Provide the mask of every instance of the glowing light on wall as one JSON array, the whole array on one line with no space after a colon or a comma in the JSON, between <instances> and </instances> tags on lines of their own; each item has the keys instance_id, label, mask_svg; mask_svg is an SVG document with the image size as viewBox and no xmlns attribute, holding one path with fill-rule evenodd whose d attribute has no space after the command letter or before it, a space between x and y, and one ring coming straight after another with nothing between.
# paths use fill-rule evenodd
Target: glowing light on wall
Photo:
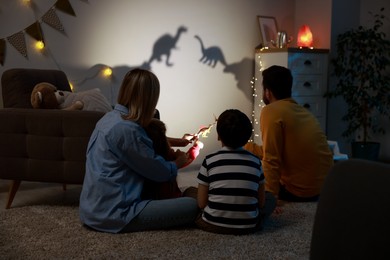
<instances>
[{"instance_id":1,"label":"glowing light on wall","mask_svg":"<svg viewBox=\"0 0 390 260\"><path fill-rule=\"evenodd\" d=\"M313 36L309 26L305 25L303 25L299 30L297 40L297 46L300 47L313 48Z\"/></svg>"},{"instance_id":2,"label":"glowing light on wall","mask_svg":"<svg viewBox=\"0 0 390 260\"><path fill-rule=\"evenodd\" d=\"M104 68L102 72L104 77L108 78L112 76L112 69L109 67L105 67L107 68Z\"/></svg>"},{"instance_id":3,"label":"glowing light on wall","mask_svg":"<svg viewBox=\"0 0 390 260\"><path fill-rule=\"evenodd\" d=\"M45 45L43 41L38 41L35 43L35 47L38 51L42 51L44 49Z\"/></svg>"}]
</instances>

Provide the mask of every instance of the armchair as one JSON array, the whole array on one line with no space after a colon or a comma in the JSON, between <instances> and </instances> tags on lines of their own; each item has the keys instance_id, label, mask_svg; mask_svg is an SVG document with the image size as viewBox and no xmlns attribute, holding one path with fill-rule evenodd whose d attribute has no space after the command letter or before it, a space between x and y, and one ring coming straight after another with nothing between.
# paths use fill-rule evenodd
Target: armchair
<instances>
[{"instance_id":1,"label":"armchair","mask_svg":"<svg viewBox=\"0 0 390 260\"><path fill-rule=\"evenodd\" d=\"M0 179L12 180L5 208L10 208L15 195L22 181L51 182L66 184L82 184L84 179L86 146L96 123L104 114L103 112L91 111L71 111L43 109L32 109L30 98L33 87L38 83L45 81L53 84L60 90L71 91L66 75L63 71L55 70L31 69L9 69L2 74L1 82L4 108L0 110Z\"/></svg>"},{"instance_id":2,"label":"armchair","mask_svg":"<svg viewBox=\"0 0 390 260\"><path fill-rule=\"evenodd\" d=\"M310 250L310 259L314 260L331 259L387 259L390 254L390 250L388 240L388 236L390 232L390 191L388 187L390 179L390 164L380 162L358 159L351 159L338 162L334 166L327 177L321 193L316 212L313 228Z\"/></svg>"}]
</instances>

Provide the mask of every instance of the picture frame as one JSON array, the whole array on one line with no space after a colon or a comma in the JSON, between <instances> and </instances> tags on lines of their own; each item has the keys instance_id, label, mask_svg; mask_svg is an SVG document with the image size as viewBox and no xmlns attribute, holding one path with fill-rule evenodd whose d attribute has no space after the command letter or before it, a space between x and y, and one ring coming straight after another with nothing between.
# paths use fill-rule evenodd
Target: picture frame
<instances>
[{"instance_id":1,"label":"picture frame","mask_svg":"<svg viewBox=\"0 0 390 260\"><path fill-rule=\"evenodd\" d=\"M260 32L260 36L262 47L269 47L269 48L273 47L273 45L271 41L276 41L278 30L276 18L271 16L257 16Z\"/></svg>"}]
</instances>

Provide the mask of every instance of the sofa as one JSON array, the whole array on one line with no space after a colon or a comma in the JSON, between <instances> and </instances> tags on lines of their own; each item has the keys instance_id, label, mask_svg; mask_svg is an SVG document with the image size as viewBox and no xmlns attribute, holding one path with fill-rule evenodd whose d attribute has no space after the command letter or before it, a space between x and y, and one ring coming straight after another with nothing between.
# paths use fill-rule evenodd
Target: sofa
<instances>
[{"instance_id":1,"label":"sofa","mask_svg":"<svg viewBox=\"0 0 390 260\"><path fill-rule=\"evenodd\" d=\"M10 208L15 195L22 181L61 183L65 189L67 184L83 184L85 170L86 148L91 134L97 122L104 114L103 112L91 111L68 111L56 109L33 109L30 102L31 91L38 82L48 82L54 85L60 90L71 91L67 77L64 72L59 70L14 68L4 71L1 78L2 95L4 108L0 108L0 179L11 180L6 208Z\"/></svg>"}]
</instances>

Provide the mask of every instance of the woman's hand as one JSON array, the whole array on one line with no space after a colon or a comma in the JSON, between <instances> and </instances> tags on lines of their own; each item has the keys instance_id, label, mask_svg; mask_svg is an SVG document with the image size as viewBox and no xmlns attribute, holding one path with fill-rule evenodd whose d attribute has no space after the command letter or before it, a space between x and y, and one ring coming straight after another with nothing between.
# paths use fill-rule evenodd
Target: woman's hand
<instances>
[{"instance_id":1,"label":"woman's hand","mask_svg":"<svg viewBox=\"0 0 390 260\"><path fill-rule=\"evenodd\" d=\"M184 134L182 138L179 138L167 137L168 141L169 142L171 146L176 147L184 147L188 145L197 140L196 136L192 134Z\"/></svg>"},{"instance_id":2,"label":"woman's hand","mask_svg":"<svg viewBox=\"0 0 390 260\"><path fill-rule=\"evenodd\" d=\"M178 169L183 167L183 166L187 164L188 160L190 160L188 154L178 149L175 152L175 154L176 158L174 162L175 162Z\"/></svg>"},{"instance_id":3,"label":"woman's hand","mask_svg":"<svg viewBox=\"0 0 390 260\"><path fill-rule=\"evenodd\" d=\"M189 141L190 143L194 141L198 140L198 136L194 134L189 134L187 133L183 135L182 139L185 139Z\"/></svg>"}]
</instances>

